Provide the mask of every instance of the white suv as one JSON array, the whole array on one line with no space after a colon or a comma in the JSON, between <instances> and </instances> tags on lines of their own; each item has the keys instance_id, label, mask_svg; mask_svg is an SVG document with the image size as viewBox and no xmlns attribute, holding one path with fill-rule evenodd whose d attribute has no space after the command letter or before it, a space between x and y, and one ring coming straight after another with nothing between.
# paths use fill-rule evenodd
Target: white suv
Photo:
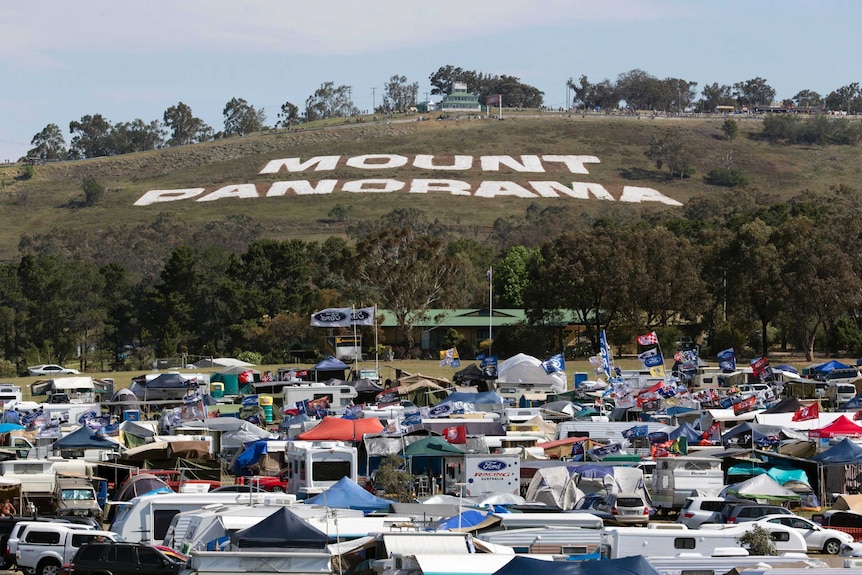
<instances>
[{"instance_id":1,"label":"white suv","mask_svg":"<svg viewBox=\"0 0 862 575\"><path fill-rule=\"evenodd\" d=\"M724 498L716 497L698 497L688 497L678 515L677 522L685 525L691 529L695 529L706 523L723 523L721 512L727 502Z\"/></svg>"}]
</instances>

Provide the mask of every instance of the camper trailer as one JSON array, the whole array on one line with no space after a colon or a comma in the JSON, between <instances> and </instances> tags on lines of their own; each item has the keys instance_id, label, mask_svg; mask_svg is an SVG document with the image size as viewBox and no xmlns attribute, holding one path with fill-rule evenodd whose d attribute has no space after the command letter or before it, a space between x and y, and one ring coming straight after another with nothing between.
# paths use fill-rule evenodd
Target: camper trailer
<instances>
[{"instance_id":1,"label":"camper trailer","mask_svg":"<svg viewBox=\"0 0 862 575\"><path fill-rule=\"evenodd\" d=\"M350 445L335 441L312 442L308 441L295 441L289 443L285 456L287 475L286 491L302 498L320 493L346 476L356 482L358 477L358 466L357 449Z\"/></svg>"},{"instance_id":2,"label":"camper trailer","mask_svg":"<svg viewBox=\"0 0 862 575\"><path fill-rule=\"evenodd\" d=\"M327 385L317 382L305 384L285 386L283 392L283 406L301 405L305 402L318 402L318 407L323 410L336 411L342 411L353 403L358 394L354 386L348 385Z\"/></svg>"},{"instance_id":3,"label":"camper trailer","mask_svg":"<svg viewBox=\"0 0 862 575\"><path fill-rule=\"evenodd\" d=\"M695 491L703 493L716 494L724 487L724 476L721 466L721 460L709 457L683 456L681 457L664 457L656 458L656 467L653 473L651 492L654 506L661 512L665 513L680 510L688 497Z\"/></svg>"}]
</instances>

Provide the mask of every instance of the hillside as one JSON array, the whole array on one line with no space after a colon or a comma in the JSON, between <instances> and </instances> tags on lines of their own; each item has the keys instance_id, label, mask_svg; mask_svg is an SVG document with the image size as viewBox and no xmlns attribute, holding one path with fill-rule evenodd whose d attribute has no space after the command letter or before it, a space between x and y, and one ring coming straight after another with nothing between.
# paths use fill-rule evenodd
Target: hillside
<instances>
[{"instance_id":1,"label":"hillside","mask_svg":"<svg viewBox=\"0 0 862 575\"><path fill-rule=\"evenodd\" d=\"M770 144L758 138L762 123L756 118L741 118L739 136L731 142L722 137L721 119L549 116L526 115L495 119L414 121L336 125L322 129L288 132L283 130L183 147L117 157L36 166L32 177L24 181L22 166L0 166L0 203L4 217L0 236L0 262L15 258L21 234L38 235L59 227L74 233L150 223L166 211L194 225L220 221L238 215L248 216L264 237L318 239L344 233L347 222L334 220L328 214L338 205L351 221L373 219L398 208L416 208L437 219L480 238L500 216L522 215L530 204L570 206L587 216L603 214L611 201L634 216L646 210L681 209L654 201L631 203L623 201L632 189L646 188L683 205L695 197L717 191L702 178L731 152L736 166L747 170L753 187L783 201L804 191L822 191L839 184L857 186L862 169L859 146L808 147ZM695 156L696 175L685 180L671 179L644 155L654 134L661 136L671 125L684 129L686 145ZM301 163L315 156L341 156L333 170L308 166L301 172L261 173L271 160L295 158ZM537 155L543 171L519 172L503 163L499 170L484 169L480 157ZM405 190L385 193L354 193L342 190L365 178L404 182ZM273 182L307 181L306 191L323 191L323 180L337 180L331 193L298 194L289 189L274 197L265 197ZM532 182L558 182L559 186L576 187L588 200L561 194L557 197L540 197ZM348 165L347 159L368 154L406 156L405 166L368 168L384 159L369 159L364 166ZM410 186L425 179L445 179L462 192L408 193ZM81 182L87 176L94 178L107 189L104 199L91 206L84 206ZM139 205L151 190L190 190L188 199ZM458 154L474 157L470 169L430 169L417 160L416 155L433 155L434 166L450 165ZM599 163L589 160L579 167L547 156L595 156ZM213 200L211 193L221 188L225 197ZM514 186L494 184L501 181L512 182Z\"/></svg>"}]
</instances>

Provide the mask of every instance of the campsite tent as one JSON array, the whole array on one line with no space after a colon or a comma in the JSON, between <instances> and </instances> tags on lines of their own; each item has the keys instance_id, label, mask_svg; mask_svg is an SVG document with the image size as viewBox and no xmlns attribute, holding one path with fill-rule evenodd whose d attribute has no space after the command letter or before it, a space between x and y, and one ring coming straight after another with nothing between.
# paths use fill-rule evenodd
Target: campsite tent
<instances>
[{"instance_id":1,"label":"campsite tent","mask_svg":"<svg viewBox=\"0 0 862 575\"><path fill-rule=\"evenodd\" d=\"M287 548L317 549L322 550L330 541L329 536L311 525L286 507L281 507L263 520L250 527L235 532L230 535L231 545L236 549L262 548L283 550Z\"/></svg>"},{"instance_id":2,"label":"campsite tent","mask_svg":"<svg viewBox=\"0 0 862 575\"><path fill-rule=\"evenodd\" d=\"M331 355L325 358L314 366L311 371L313 371L315 375L314 381L323 382L329 379L334 378L344 379L346 371L350 369L349 365Z\"/></svg>"},{"instance_id":3,"label":"campsite tent","mask_svg":"<svg viewBox=\"0 0 862 575\"><path fill-rule=\"evenodd\" d=\"M539 572L548 575L659 575L658 571L642 555L599 561L549 561L522 555L515 555L513 559L504 566L496 571L493 575L534 575Z\"/></svg>"},{"instance_id":4,"label":"campsite tent","mask_svg":"<svg viewBox=\"0 0 862 575\"><path fill-rule=\"evenodd\" d=\"M805 405L795 396L793 397L787 397L783 399L763 412L764 414L783 413L793 413Z\"/></svg>"},{"instance_id":5,"label":"campsite tent","mask_svg":"<svg viewBox=\"0 0 862 575\"><path fill-rule=\"evenodd\" d=\"M862 446L846 438L834 446L812 457L812 460L824 465L831 465L857 463L862 462Z\"/></svg>"},{"instance_id":6,"label":"campsite tent","mask_svg":"<svg viewBox=\"0 0 862 575\"><path fill-rule=\"evenodd\" d=\"M345 419L336 417L326 417L315 427L296 436L300 440L319 440L360 441L365 434L378 434L385 428L378 418Z\"/></svg>"},{"instance_id":7,"label":"campsite tent","mask_svg":"<svg viewBox=\"0 0 862 575\"><path fill-rule=\"evenodd\" d=\"M135 497L141 495L158 491L171 493L173 491L164 480L151 474L143 473L130 476L120 487L115 498L118 501L129 501Z\"/></svg>"},{"instance_id":8,"label":"campsite tent","mask_svg":"<svg viewBox=\"0 0 862 575\"><path fill-rule=\"evenodd\" d=\"M567 391L567 380L565 372L554 372L548 375L538 358L521 353L498 363L498 383L521 383L550 384L552 389L556 393L561 393Z\"/></svg>"},{"instance_id":9,"label":"campsite tent","mask_svg":"<svg viewBox=\"0 0 862 575\"><path fill-rule=\"evenodd\" d=\"M105 450L118 451L120 447L119 443L100 434L96 431L85 426L83 426L54 442L52 450L84 450L97 449Z\"/></svg>"},{"instance_id":10,"label":"campsite tent","mask_svg":"<svg viewBox=\"0 0 862 575\"><path fill-rule=\"evenodd\" d=\"M408 457L421 457L452 456L462 455L466 452L460 448L448 442L440 436L430 435L407 445L403 451L404 455Z\"/></svg>"},{"instance_id":11,"label":"campsite tent","mask_svg":"<svg viewBox=\"0 0 862 575\"><path fill-rule=\"evenodd\" d=\"M844 415L843 415L831 423L819 429L815 429L809 430L808 434L809 438L818 439L826 439L838 437L846 437L857 438L862 437L862 428Z\"/></svg>"},{"instance_id":12,"label":"campsite tent","mask_svg":"<svg viewBox=\"0 0 862 575\"><path fill-rule=\"evenodd\" d=\"M782 486L774 479L766 474L761 474L743 482L728 486L723 491L725 495L730 495L746 499L753 499L759 502L777 502L795 500L800 500L800 495Z\"/></svg>"},{"instance_id":13,"label":"campsite tent","mask_svg":"<svg viewBox=\"0 0 862 575\"><path fill-rule=\"evenodd\" d=\"M361 510L366 513L378 511L389 511L391 501L377 497L361 487L349 477L345 476L323 492L305 500L304 504L314 504L334 508Z\"/></svg>"},{"instance_id":14,"label":"campsite tent","mask_svg":"<svg viewBox=\"0 0 862 575\"><path fill-rule=\"evenodd\" d=\"M679 437L685 437L689 444L697 444L703 437L703 433L697 430L688 422L683 422L674 430L668 433L668 437L670 441L674 441Z\"/></svg>"}]
</instances>

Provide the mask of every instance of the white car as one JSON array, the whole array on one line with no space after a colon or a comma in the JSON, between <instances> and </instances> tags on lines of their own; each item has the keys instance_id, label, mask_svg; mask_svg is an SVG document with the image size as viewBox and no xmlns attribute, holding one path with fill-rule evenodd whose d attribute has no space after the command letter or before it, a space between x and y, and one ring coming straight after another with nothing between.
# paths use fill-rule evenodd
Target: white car
<instances>
[{"instance_id":1,"label":"white car","mask_svg":"<svg viewBox=\"0 0 862 575\"><path fill-rule=\"evenodd\" d=\"M808 552L821 552L825 554L837 555L843 546L853 544L853 538L850 534L833 529L825 528L808 519L793 515L767 515L758 519L755 523L770 523L784 525L798 530L805 540Z\"/></svg>"},{"instance_id":2,"label":"white car","mask_svg":"<svg viewBox=\"0 0 862 575\"><path fill-rule=\"evenodd\" d=\"M63 367L63 366L51 364L45 364L28 367L28 371L29 375L34 376L57 375L77 375L81 373L77 370Z\"/></svg>"}]
</instances>

